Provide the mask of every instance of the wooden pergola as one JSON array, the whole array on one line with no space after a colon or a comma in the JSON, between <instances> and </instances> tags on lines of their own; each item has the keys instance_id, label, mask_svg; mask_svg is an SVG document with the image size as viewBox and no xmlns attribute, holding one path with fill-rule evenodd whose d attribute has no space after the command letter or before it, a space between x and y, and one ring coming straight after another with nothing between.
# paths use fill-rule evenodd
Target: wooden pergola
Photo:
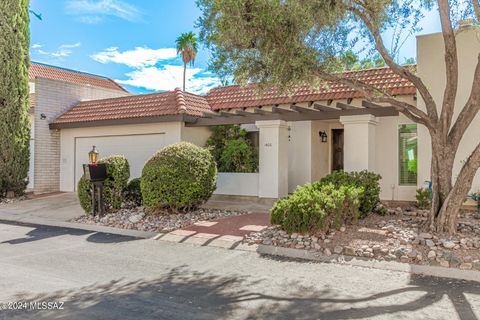
<instances>
[{"instance_id":1,"label":"wooden pergola","mask_svg":"<svg viewBox=\"0 0 480 320\"><path fill-rule=\"evenodd\" d=\"M326 105L315 102L311 102L299 104L263 106L240 108L225 109L204 113L202 118L191 119L186 122L186 126L192 127L222 125L231 124L244 124L255 123L256 121L269 120L299 121L318 120L329 120L338 119L342 116L348 116L370 114L378 117L397 116L399 113L395 107L386 105L380 105L363 100L360 107L351 105L351 99L346 103L338 102L334 105L331 103Z\"/></svg>"}]
</instances>

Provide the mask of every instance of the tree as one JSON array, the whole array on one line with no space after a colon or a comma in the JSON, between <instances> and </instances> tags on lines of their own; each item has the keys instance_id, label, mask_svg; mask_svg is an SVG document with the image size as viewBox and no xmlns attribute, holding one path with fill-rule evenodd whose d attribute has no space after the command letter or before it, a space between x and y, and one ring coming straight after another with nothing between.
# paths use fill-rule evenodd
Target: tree
<instances>
[{"instance_id":1,"label":"tree","mask_svg":"<svg viewBox=\"0 0 480 320\"><path fill-rule=\"evenodd\" d=\"M193 65L195 60L198 48L198 45L196 37L192 32L187 32L189 33L184 33L179 36L176 41L177 54L180 53L182 57L182 60L184 64L183 83L183 91L185 91L186 77L186 70L187 64Z\"/></svg>"},{"instance_id":2,"label":"tree","mask_svg":"<svg viewBox=\"0 0 480 320\"><path fill-rule=\"evenodd\" d=\"M439 0L435 2L428 0L391 0L371 1L349 0L334 1L328 0L283 1L273 0L197 0L203 13L199 21L201 29L201 38L213 52L214 60L213 65L221 71L228 70L238 83L256 82L284 89L303 83L318 85L323 81L339 82L363 93L365 98L373 102L391 104L411 120L428 128L432 143L431 176L433 191L429 226L433 231L455 233L457 216L464 199L471 187L474 176L480 166L480 142L465 161L455 181L452 176L454 160L462 137L480 109L480 62L476 66L471 92L466 104L460 107L460 114L454 123L453 119L459 74L455 29L458 22L466 17L472 18L477 24L480 20L480 5L478 0ZM410 34L416 31L423 11L438 8L444 42L447 84L444 89L443 102L437 104L423 80L416 75L414 68L397 63L394 57L398 53L388 51L381 34L387 29L405 30ZM384 90L364 83L356 79L348 79L338 72L336 61L341 54L356 46L360 45L378 53L392 71L413 83L426 106L424 111L414 105L401 101ZM396 39L394 47L398 48L403 40Z\"/></svg>"},{"instance_id":3,"label":"tree","mask_svg":"<svg viewBox=\"0 0 480 320\"><path fill-rule=\"evenodd\" d=\"M0 91L0 196L11 193L18 195L23 193L26 188L29 164L29 148L30 130L28 108L29 87L28 82L29 52L29 21L28 0L2 0L0 4L0 35Z\"/></svg>"}]
</instances>

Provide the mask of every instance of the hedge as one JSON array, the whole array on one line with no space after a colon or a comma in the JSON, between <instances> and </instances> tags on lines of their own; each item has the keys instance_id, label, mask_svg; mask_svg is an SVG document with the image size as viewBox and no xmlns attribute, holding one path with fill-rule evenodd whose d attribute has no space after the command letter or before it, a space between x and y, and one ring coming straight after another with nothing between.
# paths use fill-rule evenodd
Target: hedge
<instances>
[{"instance_id":1,"label":"hedge","mask_svg":"<svg viewBox=\"0 0 480 320\"><path fill-rule=\"evenodd\" d=\"M207 149L199 147L187 142L179 142L165 147L156 153L145 165L142 172L141 183L140 182L143 204L146 208L153 209L163 208L172 209L176 211L186 211L194 208L205 202L209 199L216 187L217 170L215 162L212 155Z\"/></svg>"},{"instance_id":2,"label":"hedge","mask_svg":"<svg viewBox=\"0 0 480 320\"><path fill-rule=\"evenodd\" d=\"M314 233L318 231L326 231L331 228L337 228L347 222L355 221L359 216L360 199L364 189L349 185L338 187L332 184L307 184L297 188L293 194L276 202L274 206L271 210L271 220L272 224L280 225L282 229L290 233L295 232L309 232Z\"/></svg>"}]
</instances>

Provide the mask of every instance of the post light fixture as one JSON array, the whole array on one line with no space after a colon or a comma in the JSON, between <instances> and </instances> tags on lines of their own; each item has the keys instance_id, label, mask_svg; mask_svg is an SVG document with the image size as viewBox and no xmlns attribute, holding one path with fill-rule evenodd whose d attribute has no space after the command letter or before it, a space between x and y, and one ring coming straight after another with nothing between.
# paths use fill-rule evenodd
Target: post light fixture
<instances>
[{"instance_id":1,"label":"post light fixture","mask_svg":"<svg viewBox=\"0 0 480 320\"><path fill-rule=\"evenodd\" d=\"M96 164L97 162L99 153L96 147L97 146L93 146L92 150L88 153L89 158L89 162L92 164Z\"/></svg>"},{"instance_id":2,"label":"post light fixture","mask_svg":"<svg viewBox=\"0 0 480 320\"><path fill-rule=\"evenodd\" d=\"M328 139L327 133L324 131L319 131L319 135L321 139L322 144L323 143L326 143L327 141L327 137Z\"/></svg>"},{"instance_id":3,"label":"post light fixture","mask_svg":"<svg viewBox=\"0 0 480 320\"><path fill-rule=\"evenodd\" d=\"M41 113L40 115L40 119L43 120L45 120L47 117L45 113Z\"/></svg>"}]
</instances>

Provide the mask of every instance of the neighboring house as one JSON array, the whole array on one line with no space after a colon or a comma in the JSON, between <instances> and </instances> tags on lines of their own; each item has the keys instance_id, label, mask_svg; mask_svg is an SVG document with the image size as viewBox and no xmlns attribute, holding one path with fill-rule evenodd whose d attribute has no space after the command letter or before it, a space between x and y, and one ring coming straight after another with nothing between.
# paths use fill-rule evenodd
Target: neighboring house
<instances>
[{"instance_id":1,"label":"neighboring house","mask_svg":"<svg viewBox=\"0 0 480 320\"><path fill-rule=\"evenodd\" d=\"M293 94L286 95L270 89L259 96L254 85L220 87L212 90L204 97L176 90L168 92L128 96L122 89L36 77L35 82L36 91L35 120L35 171L34 192L75 191L77 182L82 173L81 164L87 162L87 155L94 144L103 156L123 153L131 164L131 178L140 176L143 165L153 153L163 146L180 141L189 141L203 147L210 134L209 126L220 124L237 124L248 125L249 130L258 131L259 173L219 173L217 194L224 194L276 198L284 196L300 185L322 178L333 170L372 170L382 175L381 198L385 200L414 200L415 190L429 180L429 171L431 150L428 132L421 126L413 123L392 107L380 106L364 101L362 94L342 85L332 83L315 90L303 87L296 88ZM445 80L445 67L443 53L443 40L441 34L419 36L416 71L426 83L436 100L441 102ZM348 72L351 77L388 90L393 95L423 109L423 103L411 83L395 74L388 68ZM464 31L457 35L461 75L457 104L460 108L467 98L480 45L475 31ZM471 125L459 148L456 170L478 142L480 134L480 114ZM480 176L474 182L475 190L480 188ZM41 113L47 116L42 121Z\"/></svg>"}]
</instances>

